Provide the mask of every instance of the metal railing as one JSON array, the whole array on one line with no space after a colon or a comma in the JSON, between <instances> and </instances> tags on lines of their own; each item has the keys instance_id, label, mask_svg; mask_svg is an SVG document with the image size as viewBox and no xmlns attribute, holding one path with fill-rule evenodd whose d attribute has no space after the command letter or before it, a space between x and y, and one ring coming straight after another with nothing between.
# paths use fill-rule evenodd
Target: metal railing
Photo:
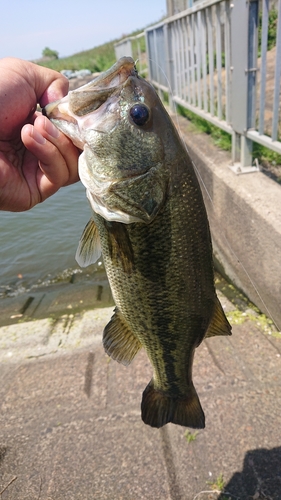
<instances>
[{"instance_id":1,"label":"metal railing","mask_svg":"<svg viewBox=\"0 0 281 500\"><path fill-rule=\"evenodd\" d=\"M269 0L204 0L189 9L145 30L149 74L149 78L155 87L170 94L170 103L179 104L214 124L232 135L232 159L236 173L252 171L256 169L252 164L252 150L253 140L281 154L281 143L278 137L281 133L279 117L280 105L281 47L281 0L276 1L278 13L276 47L267 51ZM259 22L262 35L260 43L258 38ZM269 82L269 63L272 77Z\"/></svg>"}]
</instances>

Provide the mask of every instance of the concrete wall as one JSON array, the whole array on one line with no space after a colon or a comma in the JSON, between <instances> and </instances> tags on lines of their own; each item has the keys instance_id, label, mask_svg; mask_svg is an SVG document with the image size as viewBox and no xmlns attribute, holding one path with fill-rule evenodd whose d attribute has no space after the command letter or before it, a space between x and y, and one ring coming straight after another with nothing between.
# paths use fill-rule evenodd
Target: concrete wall
<instances>
[{"instance_id":1,"label":"concrete wall","mask_svg":"<svg viewBox=\"0 0 281 500\"><path fill-rule=\"evenodd\" d=\"M175 123L197 168L208 214L212 234L214 254L224 272L238 288L240 288L259 309L269 316L281 331L281 186L260 172L237 176L228 167L231 163L230 154L222 151L215 147L212 140L205 134L198 133L186 119L172 115Z\"/></svg>"}]
</instances>

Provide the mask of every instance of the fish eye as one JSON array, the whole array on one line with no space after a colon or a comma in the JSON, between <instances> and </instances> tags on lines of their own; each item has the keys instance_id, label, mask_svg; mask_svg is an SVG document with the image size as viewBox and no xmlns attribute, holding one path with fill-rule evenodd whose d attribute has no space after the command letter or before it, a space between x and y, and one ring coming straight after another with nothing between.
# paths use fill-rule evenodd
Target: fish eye
<instances>
[{"instance_id":1,"label":"fish eye","mask_svg":"<svg viewBox=\"0 0 281 500\"><path fill-rule=\"evenodd\" d=\"M133 121L136 125L142 126L146 123L149 118L149 111L147 107L143 104L136 104L130 108L130 115Z\"/></svg>"}]
</instances>

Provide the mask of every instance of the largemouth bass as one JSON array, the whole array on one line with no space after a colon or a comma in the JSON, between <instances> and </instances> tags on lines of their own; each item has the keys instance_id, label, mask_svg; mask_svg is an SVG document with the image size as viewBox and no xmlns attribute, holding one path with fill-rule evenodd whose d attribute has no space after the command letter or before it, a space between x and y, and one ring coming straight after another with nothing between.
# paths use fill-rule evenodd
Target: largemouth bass
<instances>
[{"instance_id":1,"label":"largemouth bass","mask_svg":"<svg viewBox=\"0 0 281 500\"><path fill-rule=\"evenodd\" d=\"M158 428L170 422L194 428L204 428L205 417L192 380L192 366L195 349L207 336L231 334L231 329L215 292L211 240L208 221L200 188L188 153L153 87L138 75L132 58L124 57L94 80L59 101L46 106L44 114L83 151L79 160L79 175L87 190L87 195L93 210L93 216L84 231L77 252L78 263L83 266L96 261L102 253L107 274L116 305L114 315L104 330L103 342L106 353L119 362L128 365L143 346L153 366L153 377L144 391L141 406L142 418L145 423Z\"/></svg>"}]
</instances>

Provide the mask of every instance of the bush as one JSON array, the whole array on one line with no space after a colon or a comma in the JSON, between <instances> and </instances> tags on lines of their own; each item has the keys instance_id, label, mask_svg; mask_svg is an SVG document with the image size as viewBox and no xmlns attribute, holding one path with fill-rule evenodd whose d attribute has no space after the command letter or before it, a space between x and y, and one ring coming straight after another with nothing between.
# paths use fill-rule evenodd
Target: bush
<instances>
[{"instance_id":1,"label":"bush","mask_svg":"<svg viewBox=\"0 0 281 500\"><path fill-rule=\"evenodd\" d=\"M42 52L42 56L45 57L52 59L58 59L59 55L57 51L53 50L48 47L45 47Z\"/></svg>"},{"instance_id":2,"label":"bush","mask_svg":"<svg viewBox=\"0 0 281 500\"><path fill-rule=\"evenodd\" d=\"M57 71L60 71L64 69L68 69L73 71L78 70L85 69L89 69L92 73L107 70L115 61L116 63L114 48L114 42L108 42L108 43L92 49L75 54L71 56L59 59L53 59L38 61L37 63L43 66L48 67Z\"/></svg>"},{"instance_id":3,"label":"bush","mask_svg":"<svg viewBox=\"0 0 281 500\"><path fill-rule=\"evenodd\" d=\"M276 9L271 9L269 12L268 27L268 31L267 50L271 50L276 44L277 32L277 27L278 13ZM258 38L258 54L260 57L261 53L261 49L262 27L262 13L260 10L259 17Z\"/></svg>"}]
</instances>

